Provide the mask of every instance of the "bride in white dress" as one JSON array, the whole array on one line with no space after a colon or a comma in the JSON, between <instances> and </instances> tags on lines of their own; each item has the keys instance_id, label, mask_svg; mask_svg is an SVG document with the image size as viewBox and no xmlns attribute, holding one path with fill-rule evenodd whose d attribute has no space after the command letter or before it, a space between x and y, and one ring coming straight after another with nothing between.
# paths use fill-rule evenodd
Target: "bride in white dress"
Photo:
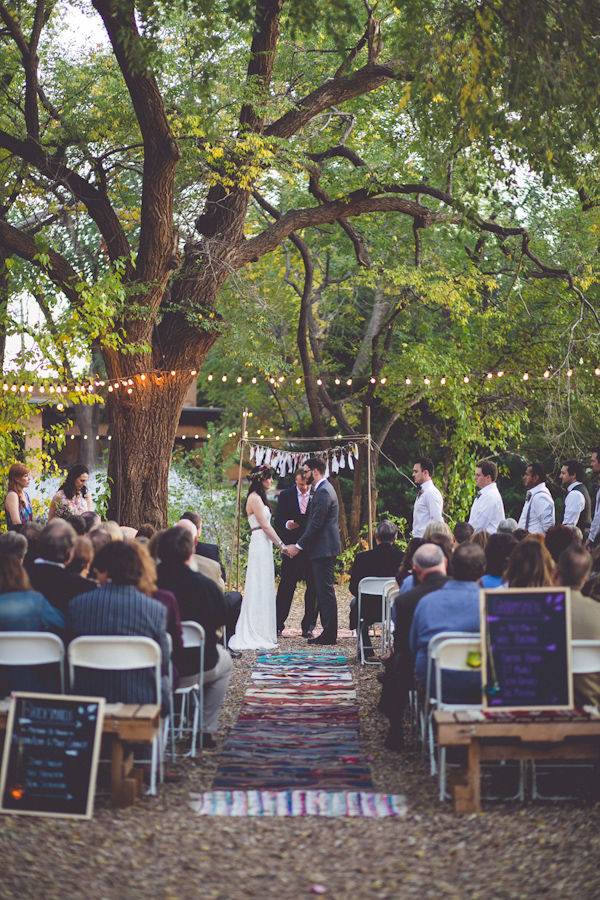
<instances>
[{"instance_id":1,"label":"bride in white dress","mask_svg":"<svg viewBox=\"0 0 600 900\"><path fill-rule=\"evenodd\" d=\"M254 469L251 475L251 483L246 501L246 512L251 530L251 536L243 599L234 635L229 642L229 647L237 651L253 649L264 650L277 648L276 599L273 551L273 543L282 549L284 545L270 523L271 511L266 494L273 482L271 469L264 465Z\"/></svg>"}]
</instances>

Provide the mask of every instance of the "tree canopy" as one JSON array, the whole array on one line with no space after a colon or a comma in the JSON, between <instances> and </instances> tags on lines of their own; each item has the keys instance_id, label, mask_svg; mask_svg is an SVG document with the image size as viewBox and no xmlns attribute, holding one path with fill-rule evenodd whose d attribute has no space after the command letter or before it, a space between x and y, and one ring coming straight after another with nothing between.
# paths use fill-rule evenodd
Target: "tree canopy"
<instances>
[{"instance_id":1,"label":"tree canopy","mask_svg":"<svg viewBox=\"0 0 600 900\"><path fill-rule=\"evenodd\" d=\"M319 367L351 364L366 374L365 347L373 364L373 332L361 328L359 296L376 298L390 336L385 354L398 386L383 402L402 414L416 404L403 373L426 374L418 346L440 367L480 371L532 359L533 346L546 358L548 335L558 328L561 359L569 360L579 342L597 333L596 280L598 53L600 10L586 0L508 0L366 3L350 0L136 3L131 0L99 0L72 4L103 23L108 42L67 53L64 36L70 4L1 2L0 162L5 173L0 243L3 258L17 257L38 273L40 290L65 297L79 335L100 350L109 380L132 388L113 390L106 399L113 429L109 474L114 484L110 515L128 524L166 521L166 479L178 415L188 388L227 322L223 290L280 247L289 248L288 280L297 284L298 343L311 415L352 416L317 380ZM314 272L367 270L352 300L337 286L345 327L331 326L333 293ZM521 200L526 179L552 209L552 227ZM247 294L238 324L260 315L261 305ZM514 308L533 310L533 335L520 329ZM581 243L559 227L559 212L584 235ZM327 321L327 348L315 330L315 310ZM77 243L60 236L68 228L86 237ZM361 406L376 399L367 379ZM448 404L448 392L432 402Z\"/></svg>"}]
</instances>

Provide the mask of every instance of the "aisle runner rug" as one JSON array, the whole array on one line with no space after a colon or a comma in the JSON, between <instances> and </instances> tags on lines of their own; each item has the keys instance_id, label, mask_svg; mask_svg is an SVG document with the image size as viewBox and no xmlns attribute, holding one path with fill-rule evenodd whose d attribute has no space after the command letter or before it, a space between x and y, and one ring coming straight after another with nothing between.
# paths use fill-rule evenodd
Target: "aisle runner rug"
<instances>
[{"instance_id":1,"label":"aisle runner rug","mask_svg":"<svg viewBox=\"0 0 600 900\"><path fill-rule=\"evenodd\" d=\"M246 692L238 721L225 744L220 765L213 783L213 791L194 796L192 807L201 815L253 816L257 815L390 816L405 812L403 797L374 794L369 767L361 761L358 738L359 724L355 690L345 656L335 651L309 651L285 654L270 653L260 656L252 672L250 685Z\"/></svg>"}]
</instances>

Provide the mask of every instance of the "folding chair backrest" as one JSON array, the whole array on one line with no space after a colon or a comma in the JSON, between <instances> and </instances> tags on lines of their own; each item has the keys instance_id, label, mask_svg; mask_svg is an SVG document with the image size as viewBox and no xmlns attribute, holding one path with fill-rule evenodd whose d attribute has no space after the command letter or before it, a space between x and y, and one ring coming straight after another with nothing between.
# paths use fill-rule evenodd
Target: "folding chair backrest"
<instances>
[{"instance_id":1,"label":"folding chair backrest","mask_svg":"<svg viewBox=\"0 0 600 900\"><path fill-rule=\"evenodd\" d=\"M371 595L382 596L385 587L390 580L389 577L381 577L369 576L362 579L361 580L358 587L359 595Z\"/></svg>"},{"instance_id":2,"label":"folding chair backrest","mask_svg":"<svg viewBox=\"0 0 600 900\"><path fill-rule=\"evenodd\" d=\"M121 671L154 668L156 680L156 702L161 703L161 671L162 653L160 645L151 638L142 636L82 636L75 639L69 644L68 650L69 670L71 685L74 685L74 668L78 667L109 671Z\"/></svg>"},{"instance_id":3,"label":"folding chair backrest","mask_svg":"<svg viewBox=\"0 0 600 900\"><path fill-rule=\"evenodd\" d=\"M590 640L571 640L572 671L573 674L584 674L600 672L600 640L588 639Z\"/></svg>"},{"instance_id":4,"label":"folding chair backrest","mask_svg":"<svg viewBox=\"0 0 600 900\"><path fill-rule=\"evenodd\" d=\"M15 666L31 665L58 664L60 670L61 690L64 694L64 660L65 652L64 645L60 637L52 633L46 632L17 632L0 632L0 665Z\"/></svg>"},{"instance_id":5,"label":"folding chair backrest","mask_svg":"<svg viewBox=\"0 0 600 900\"><path fill-rule=\"evenodd\" d=\"M181 623L183 644L184 648L189 648L198 647L200 656L199 671L202 672L204 668L204 657L206 638L204 629L202 625L192 620L186 620Z\"/></svg>"},{"instance_id":6,"label":"folding chair backrest","mask_svg":"<svg viewBox=\"0 0 600 900\"><path fill-rule=\"evenodd\" d=\"M479 634L474 634L467 637L458 637L448 638L437 644L435 661L436 669L436 696L438 704L443 705L442 684L442 672L447 671L477 672L478 670L468 664L468 655L472 652L481 652L481 639Z\"/></svg>"}]
</instances>

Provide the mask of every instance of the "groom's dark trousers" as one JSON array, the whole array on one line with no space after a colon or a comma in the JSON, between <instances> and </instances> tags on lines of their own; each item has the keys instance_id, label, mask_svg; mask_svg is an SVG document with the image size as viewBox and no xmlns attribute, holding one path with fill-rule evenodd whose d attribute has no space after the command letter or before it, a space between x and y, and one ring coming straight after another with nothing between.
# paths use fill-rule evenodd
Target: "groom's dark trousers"
<instances>
[{"instance_id":1,"label":"groom's dark trousers","mask_svg":"<svg viewBox=\"0 0 600 900\"><path fill-rule=\"evenodd\" d=\"M318 607L323 630L319 640L335 642L337 638L337 602L334 587L334 572L335 560L342 550L338 526L339 506L336 492L328 481L324 480L319 485L313 495L309 504L307 525L304 533L297 543L303 553L306 553L312 564Z\"/></svg>"}]
</instances>

